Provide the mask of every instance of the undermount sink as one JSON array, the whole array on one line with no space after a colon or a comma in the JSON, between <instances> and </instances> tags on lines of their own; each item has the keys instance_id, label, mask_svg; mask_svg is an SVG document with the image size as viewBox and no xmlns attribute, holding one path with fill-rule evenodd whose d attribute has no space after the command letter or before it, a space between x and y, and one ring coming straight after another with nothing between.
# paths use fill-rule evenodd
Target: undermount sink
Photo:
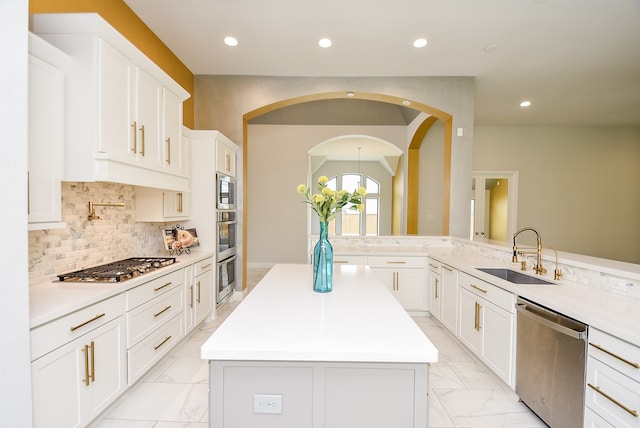
<instances>
[{"instance_id":1,"label":"undermount sink","mask_svg":"<svg viewBox=\"0 0 640 428\"><path fill-rule=\"evenodd\" d=\"M521 273L510 269L502 268L476 268L479 270L499 278L510 282L516 284L540 285L545 284L554 285L554 283L549 281Z\"/></svg>"}]
</instances>

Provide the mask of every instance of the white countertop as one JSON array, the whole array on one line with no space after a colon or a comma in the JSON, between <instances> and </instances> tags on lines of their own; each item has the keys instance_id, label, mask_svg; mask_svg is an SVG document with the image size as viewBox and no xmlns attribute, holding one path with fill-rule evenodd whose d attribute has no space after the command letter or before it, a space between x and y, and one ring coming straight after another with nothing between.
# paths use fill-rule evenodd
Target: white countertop
<instances>
[{"instance_id":1,"label":"white countertop","mask_svg":"<svg viewBox=\"0 0 640 428\"><path fill-rule=\"evenodd\" d=\"M566 280L554 281L555 285L517 285L475 269L481 267L498 267L507 268L518 271L518 265L502 263L479 256L457 248L431 248L428 252L429 257L433 258L468 274L498 286L517 295L530 300L634 344L640 347L640 301L635 299L616 294L610 291L571 282ZM552 272L554 266L547 264L547 268ZM549 280L547 275L544 280Z\"/></svg>"},{"instance_id":2,"label":"white countertop","mask_svg":"<svg viewBox=\"0 0 640 428\"><path fill-rule=\"evenodd\" d=\"M122 282L108 283L91 283L51 281L29 287L30 321L30 328L34 328L48 322L135 287L154 279L167 274L208 257L213 257L213 252L207 251L192 251L191 253L178 256L161 255L161 257L176 257L176 263Z\"/></svg>"},{"instance_id":3,"label":"white countertop","mask_svg":"<svg viewBox=\"0 0 640 428\"><path fill-rule=\"evenodd\" d=\"M351 266L337 265L334 269L333 291L329 293L315 293L312 288L312 265L276 265L213 334L201 348L201 358L212 360L307 361L424 363L437 361L438 351L387 289L366 266Z\"/></svg>"}]
</instances>

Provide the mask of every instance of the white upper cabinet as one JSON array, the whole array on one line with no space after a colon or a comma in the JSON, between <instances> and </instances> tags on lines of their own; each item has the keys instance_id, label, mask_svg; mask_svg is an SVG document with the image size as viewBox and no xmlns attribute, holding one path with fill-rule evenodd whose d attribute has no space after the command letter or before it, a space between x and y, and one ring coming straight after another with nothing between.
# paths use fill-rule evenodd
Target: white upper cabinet
<instances>
[{"instance_id":1,"label":"white upper cabinet","mask_svg":"<svg viewBox=\"0 0 640 428\"><path fill-rule=\"evenodd\" d=\"M63 169L64 115L64 69L71 58L35 35L29 34L30 53L29 58L29 107L28 188L28 212L29 230L48 229L66 227L61 220L61 185Z\"/></svg>"},{"instance_id":2,"label":"white upper cabinet","mask_svg":"<svg viewBox=\"0 0 640 428\"><path fill-rule=\"evenodd\" d=\"M217 172L233 177L237 176L236 175L236 152L237 148L230 145L220 140L216 140L216 168Z\"/></svg>"},{"instance_id":3,"label":"white upper cabinet","mask_svg":"<svg viewBox=\"0 0 640 428\"><path fill-rule=\"evenodd\" d=\"M71 56L74 60L66 72L65 104L67 135L65 142L63 180L68 181L106 181L178 191L189 191L190 183L182 139L182 104L190 95L162 70L97 14L35 14L32 18L34 32Z\"/></svg>"}]
</instances>

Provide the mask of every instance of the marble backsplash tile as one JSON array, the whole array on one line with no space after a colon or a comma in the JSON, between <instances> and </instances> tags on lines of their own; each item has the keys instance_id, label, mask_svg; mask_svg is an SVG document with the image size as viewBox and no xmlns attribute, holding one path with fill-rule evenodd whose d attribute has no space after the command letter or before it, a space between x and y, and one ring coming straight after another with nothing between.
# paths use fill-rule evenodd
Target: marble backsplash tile
<instances>
[{"instance_id":1,"label":"marble backsplash tile","mask_svg":"<svg viewBox=\"0 0 640 428\"><path fill-rule=\"evenodd\" d=\"M176 226L163 223L135 223L135 187L116 183L99 182L91 183L77 183L63 182L62 187L62 219L68 226L64 229L54 229L29 232L29 285L55 279L58 274L130 257L166 254L162 238L162 231L167 227ZM88 221L88 202L123 202L125 207L96 207L96 213L101 219Z\"/></svg>"}]
</instances>

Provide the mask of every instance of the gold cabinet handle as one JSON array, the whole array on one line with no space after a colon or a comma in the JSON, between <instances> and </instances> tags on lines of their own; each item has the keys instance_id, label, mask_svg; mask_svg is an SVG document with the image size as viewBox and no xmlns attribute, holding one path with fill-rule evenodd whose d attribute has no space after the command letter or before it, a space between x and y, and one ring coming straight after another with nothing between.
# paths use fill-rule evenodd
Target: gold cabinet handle
<instances>
[{"instance_id":1,"label":"gold cabinet handle","mask_svg":"<svg viewBox=\"0 0 640 428\"><path fill-rule=\"evenodd\" d=\"M613 403L621 408L630 414L635 417L638 417L638 412L624 405L606 393L600 389L600 387L592 385L591 383L588 383L588 386L601 395L609 400Z\"/></svg>"},{"instance_id":2,"label":"gold cabinet handle","mask_svg":"<svg viewBox=\"0 0 640 428\"><path fill-rule=\"evenodd\" d=\"M435 278L435 298L438 299L439 297L439 289L438 291L439 285L439 279L437 278Z\"/></svg>"},{"instance_id":3,"label":"gold cabinet handle","mask_svg":"<svg viewBox=\"0 0 640 428\"><path fill-rule=\"evenodd\" d=\"M629 365L637 369L640 368L640 364L628 360L604 348L600 345L589 342L589 346L590 345L603 352Z\"/></svg>"},{"instance_id":4,"label":"gold cabinet handle","mask_svg":"<svg viewBox=\"0 0 640 428\"><path fill-rule=\"evenodd\" d=\"M225 168L227 172L231 172L231 156L228 152L226 153L225 154Z\"/></svg>"},{"instance_id":5,"label":"gold cabinet handle","mask_svg":"<svg viewBox=\"0 0 640 428\"><path fill-rule=\"evenodd\" d=\"M197 281L197 294L196 292L197 297L196 300L198 304L201 302L201 285L200 281Z\"/></svg>"},{"instance_id":6,"label":"gold cabinet handle","mask_svg":"<svg viewBox=\"0 0 640 428\"><path fill-rule=\"evenodd\" d=\"M167 336L162 342L155 346L154 345L154 350L157 350L162 346L173 337L171 336Z\"/></svg>"},{"instance_id":7,"label":"gold cabinet handle","mask_svg":"<svg viewBox=\"0 0 640 428\"><path fill-rule=\"evenodd\" d=\"M131 150L134 153L138 152L137 151L137 121L134 121L132 125L131 126L133 129L133 146Z\"/></svg>"},{"instance_id":8,"label":"gold cabinet handle","mask_svg":"<svg viewBox=\"0 0 640 428\"><path fill-rule=\"evenodd\" d=\"M474 284L470 284L471 287L483 293L487 293L487 290L483 289L479 287Z\"/></svg>"},{"instance_id":9,"label":"gold cabinet handle","mask_svg":"<svg viewBox=\"0 0 640 428\"><path fill-rule=\"evenodd\" d=\"M167 146L167 158L166 163L170 165L171 163L171 140L169 136L166 140Z\"/></svg>"},{"instance_id":10,"label":"gold cabinet handle","mask_svg":"<svg viewBox=\"0 0 640 428\"><path fill-rule=\"evenodd\" d=\"M84 322L75 326L71 326L70 329L72 332L96 320L97 320L106 315L106 313L102 313L102 314L97 315L91 319Z\"/></svg>"},{"instance_id":11,"label":"gold cabinet handle","mask_svg":"<svg viewBox=\"0 0 640 428\"><path fill-rule=\"evenodd\" d=\"M386 261L387 264L406 264L406 261Z\"/></svg>"},{"instance_id":12,"label":"gold cabinet handle","mask_svg":"<svg viewBox=\"0 0 640 428\"><path fill-rule=\"evenodd\" d=\"M430 262L429 265L429 266L435 269L438 269L439 267L439 266L431 264Z\"/></svg>"},{"instance_id":13,"label":"gold cabinet handle","mask_svg":"<svg viewBox=\"0 0 640 428\"><path fill-rule=\"evenodd\" d=\"M210 262L209 264L202 266L201 269L204 270L209 269L212 265Z\"/></svg>"},{"instance_id":14,"label":"gold cabinet handle","mask_svg":"<svg viewBox=\"0 0 640 428\"><path fill-rule=\"evenodd\" d=\"M191 285L190 287L189 285L190 294L189 303L189 307L192 308L193 306L193 285Z\"/></svg>"},{"instance_id":15,"label":"gold cabinet handle","mask_svg":"<svg viewBox=\"0 0 640 428\"><path fill-rule=\"evenodd\" d=\"M481 327L481 307L480 303L476 302L475 303L475 324L474 328L476 331L480 331Z\"/></svg>"},{"instance_id":16,"label":"gold cabinet handle","mask_svg":"<svg viewBox=\"0 0 640 428\"><path fill-rule=\"evenodd\" d=\"M95 383L95 345L93 340L90 345L91 359L91 381Z\"/></svg>"},{"instance_id":17,"label":"gold cabinet handle","mask_svg":"<svg viewBox=\"0 0 640 428\"><path fill-rule=\"evenodd\" d=\"M164 309L159 312L154 314L153 316L156 317L160 316L162 314L170 309L171 309L171 307L173 306L169 305L168 306L164 308Z\"/></svg>"},{"instance_id":18,"label":"gold cabinet handle","mask_svg":"<svg viewBox=\"0 0 640 428\"><path fill-rule=\"evenodd\" d=\"M334 260L334 264L348 264L348 261L346 260Z\"/></svg>"},{"instance_id":19,"label":"gold cabinet handle","mask_svg":"<svg viewBox=\"0 0 640 428\"><path fill-rule=\"evenodd\" d=\"M145 155L145 128L143 124L140 129L141 133L141 139L142 141L140 154L143 156Z\"/></svg>"},{"instance_id":20,"label":"gold cabinet handle","mask_svg":"<svg viewBox=\"0 0 640 428\"><path fill-rule=\"evenodd\" d=\"M443 268L448 271L452 272L453 270L453 269L445 265L442 265Z\"/></svg>"},{"instance_id":21,"label":"gold cabinet handle","mask_svg":"<svg viewBox=\"0 0 640 428\"><path fill-rule=\"evenodd\" d=\"M177 207L176 211L179 213L182 213L182 192L178 192L177 194L176 192L177 203Z\"/></svg>"},{"instance_id":22,"label":"gold cabinet handle","mask_svg":"<svg viewBox=\"0 0 640 428\"><path fill-rule=\"evenodd\" d=\"M154 288L154 292L156 292L172 284L172 282L169 282L157 288Z\"/></svg>"},{"instance_id":23,"label":"gold cabinet handle","mask_svg":"<svg viewBox=\"0 0 640 428\"><path fill-rule=\"evenodd\" d=\"M84 351L85 375L84 384L88 387L90 383L89 364L89 345L85 345L84 347Z\"/></svg>"}]
</instances>

